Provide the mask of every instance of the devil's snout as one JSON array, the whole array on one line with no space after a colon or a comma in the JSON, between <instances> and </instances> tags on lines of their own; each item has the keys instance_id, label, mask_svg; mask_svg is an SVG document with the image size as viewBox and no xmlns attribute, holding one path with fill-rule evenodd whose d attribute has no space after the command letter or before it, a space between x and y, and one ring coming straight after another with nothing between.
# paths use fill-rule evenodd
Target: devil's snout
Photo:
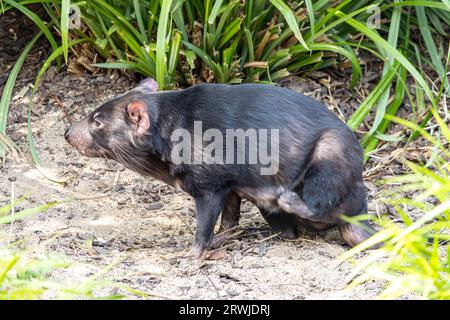
<instances>
[{"instance_id":1,"label":"devil's snout","mask_svg":"<svg viewBox=\"0 0 450 320\"><path fill-rule=\"evenodd\" d=\"M64 132L64 137L67 142L78 150L83 155L93 154L92 146L93 144L93 139L89 131L88 124L86 118L74 124Z\"/></svg>"}]
</instances>

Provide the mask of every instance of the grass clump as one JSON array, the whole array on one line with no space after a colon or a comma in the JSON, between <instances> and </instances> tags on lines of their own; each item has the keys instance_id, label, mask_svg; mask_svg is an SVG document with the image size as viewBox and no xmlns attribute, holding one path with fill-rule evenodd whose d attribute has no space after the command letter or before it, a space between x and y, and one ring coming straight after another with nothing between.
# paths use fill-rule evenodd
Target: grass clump
<instances>
[{"instance_id":1,"label":"grass clump","mask_svg":"<svg viewBox=\"0 0 450 320\"><path fill-rule=\"evenodd\" d=\"M352 274L353 280L351 286L357 285L370 280L379 280L386 285L379 298L392 299L411 294L428 299L450 299L450 152L448 147L450 142L450 131L448 126L438 114L434 113L437 129L433 135L417 125L399 118L391 117L392 120L420 133L422 137L430 142L434 147L430 158L427 163L406 162L410 173L392 178L384 182L390 187L385 193L387 203L392 206L400 218L399 222L385 216L377 221L383 229L364 243L345 253L341 258L350 259L355 253L360 252L376 243L383 243L382 248L372 251L358 263Z\"/></svg>"},{"instance_id":2,"label":"grass clump","mask_svg":"<svg viewBox=\"0 0 450 320\"><path fill-rule=\"evenodd\" d=\"M22 248L24 246L19 242L11 242L11 223L46 210L61 202L51 202L34 208L30 208L14 213L14 207L26 198L22 197L0 208L0 300L31 300L48 298L59 299L94 299L120 299L125 296L121 294L102 295L98 293L105 289L117 288L137 296L146 297L145 293L140 292L105 278L105 273L111 269L115 264L110 265L80 282L66 282L55 279L55 272L66 273L75 265L66 257L61 255L44 253L37 254Z\"/></svg>"}]
</instances>

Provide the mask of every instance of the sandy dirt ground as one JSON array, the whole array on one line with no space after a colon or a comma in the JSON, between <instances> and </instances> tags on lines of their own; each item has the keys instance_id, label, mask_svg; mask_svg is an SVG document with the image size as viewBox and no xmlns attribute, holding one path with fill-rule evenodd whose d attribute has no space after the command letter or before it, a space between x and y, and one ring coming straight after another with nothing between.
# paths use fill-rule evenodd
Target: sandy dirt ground
<instances>
[{"instance_id":1,"label":"sandy dirt ground","mask_svg":"<svg viewBox=\"0 0 450 320\"><path fill-rule=\"evenodd\" d=\"M133 86L131 81L114 73L94 76L76 76L65 73L49 73L36 97L32 126L37 148L43 161L53 174L67 181L65 187L46 179L26 161L8 160L1 169L0 202L6 204L11 195L13 180L15 196L30 195L17 209L42 204L49 201L75 199L56 206L43 213L23 219L13 225L14 240L20 240L34 252L63 254L75 263L68 271L55 275L64 280L78 282L108 266L115 265L105 276L132 288L163 297L201 299L372 299L380 292L380 284L368 283L351 290L345 290L347 278L352 266L347 263L336 266L336 257L347 249L336 228L320 233L313 233L305 230L297 241L287 241L267 234L268 227L255 207L249 203L243 203L242 218L236 237L212 253L212 260L190 261L183 257L192 244L195 227L195 215L193 202L188 195L150 178L140 176L109 160L83 158L64 141L63 134L69 123L87 114L103 102ZM9 135L23 151L27 149L26 113L30 90L29 83L23 83L15 94L10 116ZM310 85L320 88L314 80L291 82L292 89L312 91ZM370 198L370 208L376 208L376 201ZM115 293L117 289L112 289L104 294ZM375 187L368 181L369 189Z\"/></svg>"},{"instance_id":2,"label":"sandy dirt ground","mask_svg":"<svg viewBox=\"0 0 450 320\"><path fill-rule=\"evenodd\" d=\"M134 86L135 82L117 72L76 75L50 68L36 94L32 115L32 131L40 157L52 174L66 180L65 186L44 178L30 163L27 141L27 114L32 84L40 64L47 54L47 46L44 41L32 51L20 73L14 92L8 121L7 134L25 154L25 159L15 159L10 155L0 168L0 206L9 203L12 193L15 198L28 194L27 200L19 204L15 211L57 200L66 201L44 212L3 227L0 231L35 255L48 254L64 255L73 264L69 269L55 272L52 276L62 281L80 283L108 267L102 276L131 288L163 298L216 299L372 299L380 293L381 285L373 281L346 291L346 281L353 267L348 263L336 265L336 258L348 248L344 243L336 229L318 233L304 231L296 241L288 241L267 234L268 227L256 208L248 202L241 207L242 220L234 238L212 253L212 260L190 261L183 257L192 244L195 227L195 215L193 202L189 196L153 179L140 176L111 161L83 158L64 141L63 134L70 123L86 115L102 103ZM283 84L323 102L343 119L347 119L367 94L380 73L380 68L368 63L364 81L355 91L348 90L349 70L344 74L338 70L332 75L322 72L311 73L305 81L295 78ZM25 24L10 24L16 18L5 16L0 24L0 72L0 91L20 51L32 35ZM369 162L365 174L369 195L369 212L375 214L387 210L378 199L379 192L374 182L381 176L398 174L402 170L400 165L394 163L389 166L389 172L380 171L380 164L393 160L388 151L387 156L378 158L377 162ZM98 293L102 295L125 293L132 298L140 297L116 288L107 288Z\"/></svg>"}]
</instances>

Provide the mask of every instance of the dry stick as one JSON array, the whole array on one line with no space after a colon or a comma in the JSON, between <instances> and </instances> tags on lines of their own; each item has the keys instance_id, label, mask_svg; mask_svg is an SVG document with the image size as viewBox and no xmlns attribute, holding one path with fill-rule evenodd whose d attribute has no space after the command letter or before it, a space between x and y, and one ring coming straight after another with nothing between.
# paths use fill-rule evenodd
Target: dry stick
<instances>
[{"instance_id":1,"label":"dry stick","mask_svg":"<svg viewBox=\"0 0 450 320\"><path fill-rule=\"evenodd\" d=\"M55 100L56 104L61 110L63 114L63 115L68 121L71 125L74 123L75 123L75 121L68 113L65 108L64 104L61 100L57 95L53 93L49 93L48 95Z\"/></svg>"},{"instance_id":2,"label":"dry stick","mask_svg":"<svg viewBox=\"0 0 450 320\"><path fill-rule=\"evenodd\" d=\"M222 298L220 296L219 290L212 280L209 276L210 275L205 275L208 279L212 285L215 290L215 291L218 299Z\"/></svg>"},{"instance_id":3,"label":"dry stick","mask_svg":"<svg viewBox=\"0 0 450 320\"><path fill-rule=\"evenodd\" d=\"M111 188L113 189L117 186L120 176L120 171L121 173L120 169L118 169L115 176L113 183L113 187Z\"/></svg>"},{"instance_id":4,"label":"dry stick","mask_svg":"<svg viewBox=\"0 0 450 320\"><path fill-rule=\"evenodd\" d=\"M10 179L11 183L11 219L12 217L11 222L9 230L9 236L8 243L11 243L12 233L13 226L14 222L13 215L14 217L15 205L14 207L15 193L15 178L12 178Z\"/></svg>"},{"instance_id":5,"label":"dry stick","mask_svg":"<svg viewBox=\"0 0 450 320\"><path fill-rule=\"evenodd\" d=\"M194 233L191 228L190 228L188 224L181 216L176 213L176 211L173 211L173 212L177 218L178 217L181 220L192 235L194 234Z\"/></svg>"},{"instance_id":6,"label":"dry stick","mask_svg":"<svg viewBox=\"0 0 450 320\"><path fill-rule=\"evenodd\" d=\"M259 243L264 242L280 235L281 233L280 231L279 233L275 233L267 237L260 240L256 240L255 243Z\"/></svg>"},{"instance_id":7,"label":"dry stick","mask_svg":"<svg viewBox=\"0 0 450 320\"><path fill-rule=\"evenodd\" d=\"M207 251L209 252L207 253L212 254L219 251L225 250L229 248L235 247L237 245L234 243L229 243L231 244L224 245L216 249L210 250Z\"/></svg>"}]
</instances>

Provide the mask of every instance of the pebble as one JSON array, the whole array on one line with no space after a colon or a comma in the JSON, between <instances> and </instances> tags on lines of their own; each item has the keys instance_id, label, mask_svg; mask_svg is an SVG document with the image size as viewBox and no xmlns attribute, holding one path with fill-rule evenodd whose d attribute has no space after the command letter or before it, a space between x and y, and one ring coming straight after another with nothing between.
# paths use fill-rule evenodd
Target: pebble
<instances>
[{"instance_id":1,"label":"pebble","mask_svg":"<svg viewBox=\"0 0 450 320\"><path fill-rule=\"evenodd\" d=\"M236 289L228 289L228 291L227 292L230 297L234 297L239 295L241 293Z\"/></svg>"},{"instance_id":2,"label":"pebble","mask_svg":"<svg viewBox=\"0 0 450 320\"><path fill-rule=\"evenodd\" d=\"M120 192L124 190L124 186L120 184L118 185L114 188L114 192Z\"/></svg>"},{"instance_id":3,"label":"pebble","mask_svg":"<svg viewBox=\"0 0 450 320\"><path fill-rule=\"evenodd\" d=\"M108 241L107 241L104 239L99 237L94 240L93 240L92 244L93 246L102 247L106 246L106 245Z\"/></svg>"},{"instance_id":4,"label":"pebble","mask_svg":"<svg viewBox=\"0 0 450 320\"><path fill-rule=\"evenodd\" d=\"M104 189L108 187L107 183L106 183L102 181L99 180L95 182L95 186L99 189Z\"/></svg>"},{"instance_id":5,"label":"pebble","mask_svg":"<svg viewBox=\"0 0 450 320\"><path fill-rule=\"evenodd\" d=\"M165 206L161 203L154 203L147 205L145 208L148 210L155 210L163 208Z\"/></svg>"},{"instance_id":6,"label":"pebble","mask_svg":"<svg viewBox=\"0 0 450 320\"><path fill-rule=\"evenodd\" d=\"M128 202L130 198L127 196L119 198L115 201L120 205L123 205L127 203Z\"/></svg>"}]
</instances>

